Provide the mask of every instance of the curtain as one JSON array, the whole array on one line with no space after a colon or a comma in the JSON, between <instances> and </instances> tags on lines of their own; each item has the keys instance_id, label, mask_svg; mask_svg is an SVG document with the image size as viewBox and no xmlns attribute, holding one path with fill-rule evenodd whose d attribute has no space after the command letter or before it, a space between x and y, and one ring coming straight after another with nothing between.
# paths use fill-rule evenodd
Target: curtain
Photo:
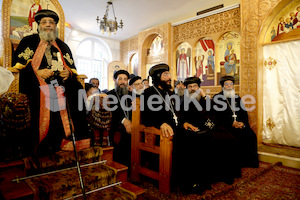
<instances>
[{"instance_id":1,"label":"curtain","mask_svg":"<svg viewBox=\"0 0 300 200\"><path fill-rule=\"evenodd\" d=\"M289 42L265 45L263 48L264 61L263 68L264 77L263 84L263 141L268 142L299 147L300 147L300 56L300 40Z\"/></svg>"},{"instance_id":2,"label":"curtain","mask_svg":"<svg viewBox=\"0 0 300 200\"><path fill-rule=\"evenodd\" d=\"M203 40L201 40L199 41L202 47L205 52L209 49L212 49L213 51L213 56L214 54L214 44L213 40L207 39Z\"/></svg>"}]
</instances>

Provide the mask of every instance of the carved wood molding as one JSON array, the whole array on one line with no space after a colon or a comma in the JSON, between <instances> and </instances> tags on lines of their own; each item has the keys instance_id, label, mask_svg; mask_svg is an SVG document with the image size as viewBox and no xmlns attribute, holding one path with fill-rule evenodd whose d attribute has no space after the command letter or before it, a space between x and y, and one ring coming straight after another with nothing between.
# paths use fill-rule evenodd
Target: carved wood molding
<instances>
[{"instance_id":1,"label":"carved wood molding","mask_svg":"<svg viewBox=\"0 0 300 200\"><path fill-rule=\"evenodd\" d=\"M130 59L132 56L134 54L138 52L138 38L136 35L136 37L123 41L120 42L120 61L123 62L128 68L129 62L130 64Z\"/></svg>"},{"instance_id":2,"label":"carved wood molding","mask_svg":"<svg viewBox=\"0 0 300 200\"><path fill-rule=\"evenodd\" d=\"M241 42L241 75L240 73L241 81L241 95L251 95L257 100L258 98L258 82L259 72L258 68L260 67L258 57L258 45L257 41L259 41L260 31L262 29L263 23L267 17L278 3L281 0L242 0L241 3ZM250 125L257 134L258 129L257 125L258 121L258 109L253 110L255 111L248 112ZM256 101L256 108L258 108L258 103L261 102Z\"/></svg>"},{"instance_id":3,"label":"carved wood molding","mask_svg":"<svg viewBox=\"0 0 300 200\"><path fill-rule=\"evenodd\" d=\"M176 43L180 43L194 38L198 38L199 39L205 35L207 35L222 31L223 32L230 31L234 29L239 28L241 24L240 21L240 8L236 8L231 10L210 16L200 19L183 24L176 26L173 28L174 32L174 38L173 42Z\"/></svg>"}]
</instances>

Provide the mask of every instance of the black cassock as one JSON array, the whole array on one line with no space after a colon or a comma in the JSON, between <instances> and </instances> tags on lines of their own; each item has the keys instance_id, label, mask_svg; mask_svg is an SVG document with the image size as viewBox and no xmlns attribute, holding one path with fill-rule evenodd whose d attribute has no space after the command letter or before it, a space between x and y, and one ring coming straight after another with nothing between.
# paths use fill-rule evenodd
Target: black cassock
<instances>
[{"instance_id":1,"label":"black cassock","mask_svg":"<svg viewBox=\"0 0 300 200\"><path fill-rule=\"evenodd\" d=\"M66 137L65 135L61 117L59 112L50 111L50 121L49 130L46 137L38 145L39 137L39 122L40 100L40 93L39 82L31 65L30 61L33 57L40 42L40 38L38 34L34 34L23 38L17 48L15 54L14 52L13 66L17 68L21 66L25 68L20 70L20 92L25 94L28 96L30 103L31 125L31 135L27 136L28 141L24 141L24 143L28 144L29 154L33 154L34 149L37 155L44 155L53 153L60 150L61 140ZM57 81L58 84L63 86L65 91L64 93L66 97L70 110L70 115L74 125L76 139L81 139L90 137L86 121L85 110L85 106L83 105L83 109L78 109L78 90L83 88L81 84L77 81L76 75L74 72L65 82L57 75L53 76L50 80L45 80L48 85L53 81ZM76 70L71 52L69 48L64 42L57 38L56 42L64 57L66 63L71 70L75 72ZM39 69L49 68L47 61L46 56L44 55ZM60 51L53 46L52 45L50 50L53 56ZM51 100L55 100L57 97L55 92L54 96L50 96Z\"/></svg>"},{"instance_id":2,"label":"black cassock","mask_svg":"<svg viewBox=\"0 0 300 200\"><path fill-rule=\"evenodd\" d=\"M183 98L181 103L180 112L180 125L178 133L174 139L174 154L176 162L174 164L176 181L180 188L189 190L194 184L198 184L204 187L204 188L210 184L221 181L228 183L232 183L235 177L241 177L241 170L236 151L237 147L237 140L227 131L216 123L210 112L206 111L206 100L202 97L200 101L194 100L199 103L198 110L194 103L189 101L188 98ZM183 129L183 124L187 122L200 129L198 132Z\"/></svg>"},{"instance_id":3,"label":"black cassock","mask_svg":"<svg viewBox=\"0 0 300 200\"><path fill-rule=\"evenodd\" d=\"M141 116L142 124L146 125L147 126L153 126L159 129L160 129L161 124L166 123L172 127L175 132L176 124L174 118L173 112L171 111L172 107L176 113L174 102L172 99L172 105L171 109L167 106L166 106L164 101L166 101L168 105L169 104L168 97L167 98L166 95L171 96L174 94L172 91L167 92L163 90L158 87L154 88L154 86L152 86L146 89L141 97L141 102L144 106L144 111L141 112ZM158 102L159 99L162 103L160 104L155 103L150 105L151 102ZM151 110L151 106L155 109L156 109L160 107L162 108L158 110ZM150 99L152 95L157 95L152 100Z\"/></svg>"},{"instance_id":4,"label":"black cassock","mask_svg":"<svg viewBox=\"0 0 300 200\"><path fill-rule=\"evenodd\" d=\"M127 166L130 167L131 157L131 134L128 134L123 124L122 125L122 120L125 118L131 120L131 109L130 111L126 108L130 108L132 105L130 97L123 100L122 101L123 95L118 96L115 90L115 89L108 91L107 94L108 95L117 99L117 104L111 104L110 106L112 107L117 106L115 110L113 111L112 112L112 116L111 127L109 135L112 146L114 146L114 161L118 162ZM123 109L120 103L120 100L125 103Z\"/></svg>"},{"instance_id":5,"label":"black cassock","mask_svg":"<svg viewBox=\"0 0 300 200\"><path fill-rule=\"evenodd\" d=\"M242 167L258 167L259 163L258 164L257 144L257 140L256 135L249 125L248 118L248 114L242 101L240 97L236 95L236 99L228 98L226 101L223 91L214 96L213 109L216 121L225 128L237 139L239 144L237 152L239 152L239 158ZM232 110L233 108L239 109L235 113L236 117L236 121L243 122L245 126L241 129L232 127L233 122L235 117ZM219 108L224 107L221 105L226 105L226 109L223 111L217 111L216 106Z\"/></svg>"},{"instance_id":6,"label":"black cassock","mask_svg":"<svg viewBox=\"0 0 300 200\"><path fill-rule=\"evenodd\" d=\"M176 124L173 113L170 109L175 109L174 101L171 100L172 107L166 106L165 102L170 105L169 97L173 95L174 93L170 91L163 90L156 86L156 90L153 85L144 91L140 98L141 112L141 120L143 125L150 127L154 127L160 129L160 126L165 123L171 126L176 136ZM148 154L144 156L145 163L148 163L149 168L153 170L158 172L159 166L159 158L153 154ZM156 103L160 100L160 104ZM155 98L151 100L152 97L156 97ZM155 110L151 109L152 106ZM162 109L157 109L160 107ZM176 110L173 111L176 112Z\"/></svg>"}]
</instances>

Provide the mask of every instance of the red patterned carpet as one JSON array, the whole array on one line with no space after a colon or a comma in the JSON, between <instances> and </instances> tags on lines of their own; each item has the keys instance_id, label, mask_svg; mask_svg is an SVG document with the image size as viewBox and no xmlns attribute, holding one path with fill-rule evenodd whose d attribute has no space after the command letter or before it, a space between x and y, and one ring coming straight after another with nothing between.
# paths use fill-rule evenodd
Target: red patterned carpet
<instances>
[{"instance_id":1,"label":"red patterned carpet","mask_svg":"<svg viewBox=\"0 0 300 200\"><path fill-rule=\"evenodd\" d=\"M259 168L254 169L252 168L242 168L242 177L236 179L232 185L228 185L222 182L217 183L212 185L212 189L206 191L201 195L189 194L191 195L184 195L179 191L173 192L169 195L160 193L154 185L148 182L144 183L140 186L146 189L146 193L144 196L144 200L158 200L162 199L179 200L209 199L214 200L250 200L256 199L257 200L263 199L264 200L293 200L300 199L300 170L283 166L279 163L272 164L261 162Z\"/></svg>"}]
</instances>

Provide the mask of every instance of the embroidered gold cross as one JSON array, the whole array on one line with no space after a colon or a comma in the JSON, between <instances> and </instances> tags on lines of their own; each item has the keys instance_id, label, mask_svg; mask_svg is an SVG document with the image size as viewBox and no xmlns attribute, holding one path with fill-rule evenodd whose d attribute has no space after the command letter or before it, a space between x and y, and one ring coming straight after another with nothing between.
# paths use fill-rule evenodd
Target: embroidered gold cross
<instances>
[{"instance_id":1,"label":"embroidered gold cross","mask_svg":"<svg viewBox=\"0 0 300 200\"><path fill-rule=\"evenodd\" d=\"M264 65L267 69L272 70L276 65L277 64L276 60L270 57L269 58L265 60Z\"/></svg>"},{"instance_id":2,"label":"embroidered gold cross","mask_svg":"<svg viewBox=\"0 0 300 200\"><path fill-rule=\"evenodd\" d=\"M205 124L208 128L212 129L215 125L209 118L205 123Z\"/></svg>"},{"instance_id":3,"label":"embroidered gold cross","mask_svg":"<svg viewBox=\"0 0 300 200\"><path fill-rule=\"evenodd\" d=\"M25 52L20 53L18 56L19 58L24 57L25 60L27 60L35 53L28 47L23 51Z\"/></svg>"},{"instance_id":4,"label":"embroidered gold cross","mask_svg":"<svg viewBox=\"0 0 300 200\"><path fill-rule=\"evenodd\" d=\"M266 125L272 132L272 129L276 126L270 118L266 121Z\"/></svg>"},{"instance_id":5,"label":"embroidered gold cross","mask_svg":"<svg viewBox=\"0 0 300 200\"><path fill-rule=\"evenodd\" d=\"M72 65L74 62L75 61L73 61L68 53L65 54L67 55L62 56Z\"/></svg>"}]
</instances>

